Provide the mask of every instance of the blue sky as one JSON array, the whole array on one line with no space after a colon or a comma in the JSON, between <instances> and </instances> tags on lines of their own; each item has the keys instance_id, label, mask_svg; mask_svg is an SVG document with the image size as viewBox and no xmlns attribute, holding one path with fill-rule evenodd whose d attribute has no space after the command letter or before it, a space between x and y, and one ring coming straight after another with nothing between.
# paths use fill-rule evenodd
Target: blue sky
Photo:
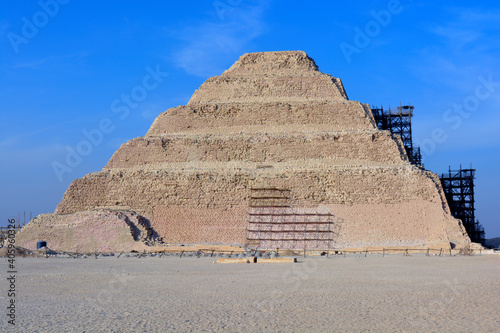
<instances>
[{"instance_id":1,"label":"blue sky","mask_svg":"<svg viewBox=\"0 0 500 333\"><path fill-rule=\"evenodd\" d=\"M413 125L414 139L423 146L425 168L437 173L472 164L476 170L476 216L485 228L487 238L500 236L499 215L500 151L500 5L495 1L361 1L351 2L329 1L256 1L234 0L208 1L151 1L140 3L129 1L111 1L44 0L18 2L0 1L0 157L0 225L7 225L7 219L25 211L35 214L53 212L72 180L101 169L119 146L130 139L144 135L157 115L169 108L187 103L192 94L208 77L220 74L246 52L289 50L304 50L314 59L321 71L341 78L350 99L386 107L409 103L415 106ZM74 160L67 156L78 149L86 155ZM88 135L95 141L89 146L81 145ZM66 165L66 169L54 170L54 165ZM156 80L144 79L153 72Z\"/></svg>"}]
</instances>

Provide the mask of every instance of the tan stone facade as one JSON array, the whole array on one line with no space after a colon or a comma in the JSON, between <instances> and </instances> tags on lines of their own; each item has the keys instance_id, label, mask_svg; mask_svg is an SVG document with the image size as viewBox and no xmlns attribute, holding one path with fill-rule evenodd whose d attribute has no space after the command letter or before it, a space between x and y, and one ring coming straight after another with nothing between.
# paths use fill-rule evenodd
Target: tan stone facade
<instances>
[{"instance_id":1,"label":"tan stone facade","mask_svg":"<svg viewBox=\"0 0 500 333\"><path fill-rule=\"evenodd\" d=\"M265 186L288 189L290 193L290 206L298 209L324 207L344 221L335 243L336 247L387 246L422 246L449 241L457 245L466 244L469 240L460 222L451 216L438 178L435 174L410 165L399 137L377 129L368 105L348 100L340 79L319 72L313 60L303 52L246 53L229 69L219 76L208 79L193 95L188 105L169 109L157 118L146 135L123 144L101 171L90 174L72 183L55 211L56 215L99 210L132 210L148 219L156 232L170 243L217 243L242 244L246 242L247 214L252 188Z\"/></svg>"}]
</instances>

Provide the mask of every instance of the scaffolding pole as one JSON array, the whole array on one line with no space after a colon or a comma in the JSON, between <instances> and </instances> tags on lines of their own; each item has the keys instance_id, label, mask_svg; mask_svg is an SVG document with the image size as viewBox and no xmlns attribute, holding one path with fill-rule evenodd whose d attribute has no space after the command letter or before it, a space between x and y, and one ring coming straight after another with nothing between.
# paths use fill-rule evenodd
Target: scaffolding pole
<instances>
[{"instance_id":1,"label":"scaffolding pole","mask_svg":"<svg viewBox=\"0 0 500 333\"><path fill-rule=\"evenodd\" d=\"M423 166L422 161L422 157L420 147L414 147L412 140L412 130L411 121L413 114L414 106L410 105L401 105L394 110L389 107L386 111L382 105L380 108L372 106L371 110L377 126L381 130L389 130L392 134L400 136L406 151L410 163L421 166Z\"/></svg>"},{"instance_id":2,"label":"scaffolding pole","mask_svg":"<svg viewBox=\"0 0 500 333\"><path fill-rule=\"evenodd\" d=\"M470 169L462 169L461 165L459 170L451 170L450 166L448 173L441 174L440 179L451 213L454 217L461 220L472 242L480 243L484 245L485 241L485 236L484 229L475 217L474 181L476 170L471 167Z\"/></svg>"},{"instance_id":3,"label":"scaffolding pole","mask_svg":"<svg viewBox=\"0 0 500 333\"><path fill-rule=\"evenodd\" d=\"M312 209L301 209L291 208L288 203L290 199L290 191L286 189L270 188L254 188L251 193L250 200L250 205L247 217L247 230L246 245L251 247L264 248L277 248L300 249L306 248L313 249L330 249L334 244L335 239L340 229L335 220L333 214Z\"/></svg>"}]
</instances>

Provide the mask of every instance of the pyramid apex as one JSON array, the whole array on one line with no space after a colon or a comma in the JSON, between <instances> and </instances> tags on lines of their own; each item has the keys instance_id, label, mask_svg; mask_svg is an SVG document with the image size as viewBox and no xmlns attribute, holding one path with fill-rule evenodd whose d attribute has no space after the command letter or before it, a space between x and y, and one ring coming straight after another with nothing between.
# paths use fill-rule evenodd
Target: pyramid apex
<instances>
[{"instance_id":1,"label":"pyramid apex","mask_svg":"<svg viewBox=\"0 0 500 333\"><path fill-rule=\"evenodd\" d=\"M285 102L331 101L335 100L339 101L348 99L340 79L321 73L313 59L302 51L278 51L274 52L267 52L247 53L243 55L227 70L222 75L212 77L206 80L192 96L187 105L200 104Z\"/></svg>"},{"instance_id":2,"label":"pyramid apex","mask_svg":"<svg viewBox=\"0 0 500 333\"><path fill-rule=\"evenodd\" d=\"M280 72L299 71L318 71L318 67L313 59L308 56L304 51L274 51L270 52L263 52L247 53L243 55L227 70L222 74L265 73L270 73L279 74Z\"/></svg>"}]
</instances>

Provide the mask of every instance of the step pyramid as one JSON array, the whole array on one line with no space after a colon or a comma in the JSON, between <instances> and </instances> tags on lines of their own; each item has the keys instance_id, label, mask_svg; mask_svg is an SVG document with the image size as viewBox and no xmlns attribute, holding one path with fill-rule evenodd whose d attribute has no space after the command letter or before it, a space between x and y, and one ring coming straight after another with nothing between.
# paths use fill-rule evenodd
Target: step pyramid
<instances>
[{"instance_id":1,"label":"step pyramid","mask_svg":"<svg viewBox=\"0 0 500 333\"><path fill-rule=\"evenodd\" d=\"M120 147L102 170L73 181L54 213L38 217L38 225L59 216L70 217L82 212L109 211L132 211L148 220L152 229L167 243L207 243L244 244L249 242L249 211L256 211L251 198L256 189L288 192L286 207L272 202L272 194L264 204L264 210L321 212L337 219L335 235L328 247L341 248L375 246L425 246L444 243L460 246L470 242L460 222L451 216L438 176L431 172L410 164L400 137L378 130L368 105L348 99L341 80L320 72L313 59L301 51L248 53L243 56L221 75L209 78L194 92L188 104L169 109L158 116L145 136L131 140ZM266 220L265 212L260 226L285 220ZM285 242L285 247L298 247L296 243ZM314 247L314 241L306 245Z\"/></svg>"}]
</instances>

